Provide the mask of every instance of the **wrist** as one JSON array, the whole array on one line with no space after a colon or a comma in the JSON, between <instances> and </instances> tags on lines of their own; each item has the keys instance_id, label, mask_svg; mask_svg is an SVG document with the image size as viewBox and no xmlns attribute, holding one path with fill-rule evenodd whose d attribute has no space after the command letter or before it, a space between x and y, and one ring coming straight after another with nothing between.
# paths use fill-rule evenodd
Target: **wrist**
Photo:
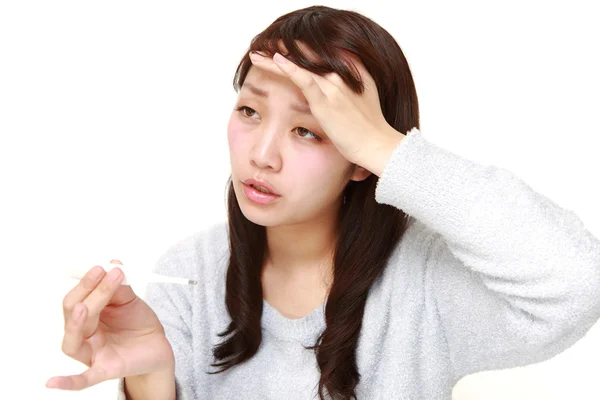
<instances>
[{"instance_id":1,"label":"wrist","mask_svg":"<svg viewBox=\"0 0 600 400\"><path fill-rule=\"evenodd\" d=\"M149 381L153 379L166 377L175 376L175 363L173 359L172 361L168 363L163 367L157 370L150 372L146 374L138 375L142 378Z\"/></svg>"},{"instance_id":2,"label":"wrist","mask_svg":"<svg viewBox=\"0 0 600 400\"><path fill-rule=\"evenodd\" d=\"M394 129L390 126L388 129L377 134L371 140L369 145L362 154L360 160L356 164L366 169L377 176L381 176L384 168L389 161L393 152L406 136Z\"/></svg>"},{"instance_id":3,"label":"wrist","mask_svg":"<svg viewBox=\"0 0 600 400\"><path fill-rule=\"evenodd\" d=\"M175 365L173 361L172 365L169 365L164 368L144 374L127 377L125 378L124 387L127 400L148 399L176 399L175 369Z\"/></svg>"}]
</instances>

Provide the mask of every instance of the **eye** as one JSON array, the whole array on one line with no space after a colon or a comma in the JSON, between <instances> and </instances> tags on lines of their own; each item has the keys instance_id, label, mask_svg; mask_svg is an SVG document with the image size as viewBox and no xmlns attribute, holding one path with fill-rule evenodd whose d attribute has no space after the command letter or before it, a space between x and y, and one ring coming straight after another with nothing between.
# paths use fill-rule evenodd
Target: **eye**
<instances>
[{"instance_id":1,"label":"eye","mask_svg":"<svg viewBox=\"0 0 600 400\"><path fill-rule=\"evenodd\" d=\"M245 106L241 106L237 108L236 107L236 111L240 112L242 115L243 116L247 118L252 118L254 114L258 115L256 111L249 107Z\"/></svg>"},{"instance_id":2,"label":"eye","mask_svg":"<svg viewBox=\"0 0 600 400\"><path fill-rule=\"evenodd\" d=\"M303 137L303 138L307 136L305 135L310 135L314 137L317 141L321 142L323 139L308 129L301 127L296 128L297 129L299 133L299 136Z\"/></svg>"},{"instance_id":3,"label":"eye","mask_svg":"<svg viewBox=\"0 0 600 400\"><path fill-rule=\"evenodd\" d=\"M257 119L259 114L253 109L247 106L241 106L235 109L237 112L241 113L243 117L251 119ZM323 139L311 131L305 128L301 127L296 127L298 128L294 128L298 133L300 137L304 138L310 135L319 142L323 142ZM254 118L255 115L257 118Z\"/></svg>"}]
</instances>

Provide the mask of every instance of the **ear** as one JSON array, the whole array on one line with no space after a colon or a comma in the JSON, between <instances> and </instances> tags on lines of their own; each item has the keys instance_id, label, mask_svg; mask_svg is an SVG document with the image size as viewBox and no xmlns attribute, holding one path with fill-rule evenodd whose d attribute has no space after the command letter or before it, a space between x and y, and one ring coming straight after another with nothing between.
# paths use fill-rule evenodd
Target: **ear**
<instances>
[{"instance_id":1,"label":"ear","mask_svg":"<svg viewBox=\"0 0 600 400\"><path fill-rule=\"evenodd\" d=\"M354 181L362 181L367 178L371 175L371 172L364 168L355 164L352 170L350 179Z\"/></svg>"}]
</instances>

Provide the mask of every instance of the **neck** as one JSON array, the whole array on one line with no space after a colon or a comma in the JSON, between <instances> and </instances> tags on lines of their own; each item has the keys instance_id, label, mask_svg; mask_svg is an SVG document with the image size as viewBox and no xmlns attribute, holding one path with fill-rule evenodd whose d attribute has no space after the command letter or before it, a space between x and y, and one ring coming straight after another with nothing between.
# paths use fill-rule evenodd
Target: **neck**
<instances>
[{"instance_id":1,"label":"neck","mask_svg":"<svg viewBox=\"0 0 600 400\"><path fill-rule=\"evenodd\" d=\"M330 272L332 266L333 254L337 240L337 214L331 212L329 216L299 224L271 227L267 227L266 231L267 239L266 264L270 268L276 269L281 273L289 274L315 272Z\"/></svg>"}]
</instances>

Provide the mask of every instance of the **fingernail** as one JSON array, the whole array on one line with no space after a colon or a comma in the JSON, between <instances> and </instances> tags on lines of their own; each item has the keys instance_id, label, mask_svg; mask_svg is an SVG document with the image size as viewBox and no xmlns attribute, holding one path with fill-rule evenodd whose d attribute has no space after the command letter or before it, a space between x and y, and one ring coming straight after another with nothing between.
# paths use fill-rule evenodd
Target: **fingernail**
<instances>
[{"instance_id":1,"label":"fingernail","mask_svg":"<svg viewBox=\"0 0 600 400\"><path fill-rule=\"evenodd\" d=\"M94 266L96 267L92 268L89 274L89 277L93 280L98 280L102 275L104 271L104 269L103 268L99 266Z\"/></svg>"},{"instance_id":2,"label":"fingernail","mask_svg":"<svg viewBox=\"0 0 600 400\"><path fill-rule=\"evenodd\" d=\"M113 268L109 273L109 280L114 283L116 283L119 279L121 276L121 272L120 268Z\"/></svg>"},{"instance_id":3,"label":"fingernail","mask_svg":"<svg viewBox=\"0 0 600 400\"><path fill-rule=\"evenodd\" d=\"M251 58L257 60L261 60L265 58L261 55L257 53L253 52L251 52L250 55Z\"/></svg>"},{"instance_id":4,"label":"fingernail","mask_svg":"<svg viewBox=\"0 0 600 400\"><path fill-rule=\"evenodd\" d=\"M288 60L279 53L276 53L273 58L273 60L279 63L281 63L283 64L288 62Z\"/></svg>"}]
</instances>

